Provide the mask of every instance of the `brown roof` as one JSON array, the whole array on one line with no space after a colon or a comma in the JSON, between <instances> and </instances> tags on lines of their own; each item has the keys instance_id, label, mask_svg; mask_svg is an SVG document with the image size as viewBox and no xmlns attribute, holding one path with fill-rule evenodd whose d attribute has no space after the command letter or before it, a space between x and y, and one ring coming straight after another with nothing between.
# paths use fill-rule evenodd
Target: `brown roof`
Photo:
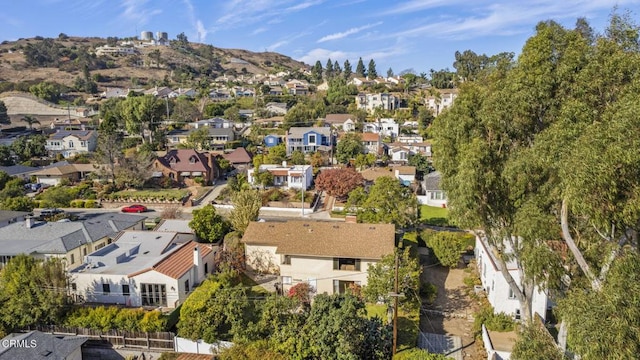
<instances>
[{"instance_id":1,"label":"brown roof","mask_svg":"<svg viewBox=\"0 0 640 360\"><path fill-rule=\"evenodd\" d=\"M286 169L267 169L267 171L268 171L275 176L285 176L289 175L289 171Z\"/></svg>"},{"instance_id":2,"label":"brown roof","mask_svg":"<svg viewBox=\"0 0 640 360\"><path fill-rule=\"evenodd\" d=\"M374 181L381 177L385 176L394 178L394 175L389 169L385 168L370 168L361 172L361 174L365 180L370 181Z\"/></svg>"},{"instance_id":3,"label":"brown roof","mask_svg":"<svg viewBox=\"0 0 640 360\"><path fill-rule=\"evenodd\" d=\"M178 279L193 267L193 255L194 249L196 246L199 250L201 257L204 257L213 251L211 247L204 244L201 244L190 241L181 247L181 248L162 260L152 267L153 270L173 278Z\"/></svg>"},{"instance_id":4,"label":"brown roof","mask_svg":"<svg viewBox=\"0 0 640 360\"><path fill-rule=\"evenodd\" d=\"M384 255L393 253L395 244L395 226L391 224L368 224L333 222L305 221L296 220L284 222L251 222L247 228L242 239L243 243L250 245L277 246L276 254L299 255L308 255L322 257L349 257L371 259L380 259Z\"/></svg>"},{"instance_id":5,"label":"brown roof","mask_svg":"<svg viewBox=\"0 0 640 360\"><path fill-rule=\"evenodd\" d=\"M221 155L232 164L238 164L249 163L253 160L252 159L251 155L247 152L245 148L239 147L240 148L236 148L233 152L226 154Z\"/></svg>"},{"instance_id":6,"label":"brown roof","mask_svg":"<svg viewBox=\"0 0 640 360\"><path fill-rule=\"evenodd\" d=\"M199 354L193 354L181 353L183 354L179 354L176 360L211 360L215 359L215 355Z\"/></svg>"},{"instance_id":7,"label":"brown roof","mask_svg":"<svg viewBox=\"0 0 640 360\"><path fill-rule=\"evenodd\" d=\"M32 175L41 176L59 176L78 172L75 166L71 164L65 165L54 167L46 168L33 173Z\"/></svg>"},{"instance_id":8,"label":"brown roof","mask_svg":"<svg viewBox=\"0 0 640 360\"><path fill-rule=\"evenodd\" d=\"M362 141L370 141L368 142L379 141L380 139L380 135L376 133L362 133L361 136Z\"/></svg>"},{"instance_id":9,"label":"brown roof","mask_svg":"<svg viewBox=\"0 0 640 360\"><path fill-rule=\"evenodd\" d=\"M355 116L350 114L327 114L325 118L325 122L332 124L343 123L349 119L354 119L355 121Z\"/></svg>"},{"instance_id":10,"label":"brown roof","mask_svg":"<svg viewBox=\"0 0 640 360\"><path fill-rule=\"evenodd\" d=\"M209 170L209 166L207 156L192 149L178 149L176 150L172 150L162 157L158 157L158 161L164 166L173 170L178 171L192 172L193 171L207 172ZM190 161L193 157L193 163ZM172 160L176 161L172 164Z\"/></svg>"},{"instance_id":11,"label":"brown roof","mask_svg":"<svg viewBox=\"0 0 640 360\"><path fill-rule=\"evenodd\" d=\"M416 173L416 167L412 166L399 166L394 168L398 173L400 175L415 175Z\"/></svg>"}]
</instances>

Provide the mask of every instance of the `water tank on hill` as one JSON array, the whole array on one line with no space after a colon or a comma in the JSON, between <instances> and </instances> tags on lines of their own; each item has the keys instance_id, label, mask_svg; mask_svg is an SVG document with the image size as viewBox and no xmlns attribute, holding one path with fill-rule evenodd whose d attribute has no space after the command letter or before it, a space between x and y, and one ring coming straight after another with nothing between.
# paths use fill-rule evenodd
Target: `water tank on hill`
<instances>
[{"instance_id":1,"label":"water tank on hill","mask_svg":"<svg viewBox=\"0 0 640 360\"><path fill-rule=\"evenodd\" d=\"M141 40L144 41L148 41L153 40L153 33L149 31L145 31L141 32Z\"/></svg>"},{"instance_id":2,"label":"water tank on hill","mask_svg":"<svg viewBox=\"0 0 640 360\"><path fill-rule=\"evenodd\" d=\"M168 33L166 32L157 32L156 35L158 41L163 40L168 41Z\"/></svg>"}]
</instances>

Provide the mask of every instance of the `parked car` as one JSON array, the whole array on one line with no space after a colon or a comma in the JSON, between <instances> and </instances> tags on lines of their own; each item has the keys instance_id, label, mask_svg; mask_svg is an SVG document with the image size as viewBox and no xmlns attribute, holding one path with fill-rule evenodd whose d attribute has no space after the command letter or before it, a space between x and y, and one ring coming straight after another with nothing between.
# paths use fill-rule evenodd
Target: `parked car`
<instances>
[{"instance_id":1,"label":"parked car","mask_svg":"<svg viewBox=\"0 0 640 360\"><path fill-rule=\"evenodd\" d=\"M148 211L147 207L137 204L133 204L135 205L131 205L124 207L123 207L121 211L127 213L140 213Z\"/></svg>"},{"instance_id":2,"label":"parked car","mask_svg":"<svg viewBox=\"0 0 640 360\"><path fill-rule=\"evenodd\" d=\"M46 220L56 215L64 213L64 210L56 208L45 208L40 211L39 218L41 220Z\"/></svg>"}]
</instances>

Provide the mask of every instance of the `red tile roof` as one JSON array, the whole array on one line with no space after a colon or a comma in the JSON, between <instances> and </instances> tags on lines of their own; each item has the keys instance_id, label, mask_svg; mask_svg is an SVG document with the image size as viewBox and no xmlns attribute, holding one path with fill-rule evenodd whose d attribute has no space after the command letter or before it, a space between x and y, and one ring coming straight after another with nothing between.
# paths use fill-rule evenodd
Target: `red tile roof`
<instances>
[{"instance_id":1,"label":"red tile roof","mask_svg":"<svg viewBox=\"0 0 640 360\"><path fill-rule=\"evenodd\" d=\"M366 133L362 133L361 136L362 141L374 142L375 141L380 141L380 135L376 133L372 133L364 132Z\"/></svg>"},{"instance_id":2,"label":"red tile roof","mask_svg":"<svg viewBox=\"0 0 640 360\"><path fill-rule=\"evenodd\" d=\"M209 245L201 244L190 241L184 245L179 249L153 266L152 269L158 272L173 278L178 279L193 267L193 256L194 248L197 247L202 258L211 253L213 250Z\"/></svg>"}]
</instances>

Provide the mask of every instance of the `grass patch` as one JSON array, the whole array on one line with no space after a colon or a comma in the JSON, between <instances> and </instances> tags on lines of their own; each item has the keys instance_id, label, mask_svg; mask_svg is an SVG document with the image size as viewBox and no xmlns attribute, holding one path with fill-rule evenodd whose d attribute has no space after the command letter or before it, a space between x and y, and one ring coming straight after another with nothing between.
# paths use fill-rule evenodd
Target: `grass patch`
<instances>
[{"instance_id":1,"label":"grass patch","mask_svg":"<svg viewBox=\"0 0 640 360\"><path fill-rule=\"evenodd\" d=\"M346 217L346 213L343 211L331 211L330 216L332 218L344 218Z\"/></svg>"},{"instance_id":2,"label":"grass patch","mask_svg":"<svg viewBox=\"0 0 640 360\"><path fill-rule=\"evenodd\" d=\"M210 186L201 186L203 187L198 187L197 190L195 197L195 199L199 199L210 190L214 187Z\"/></svg>"},{"instance_id":3,"label":"grass patch","mask_svg":"<svg viewBox=\"0 0 640 360\"><path fill-rule=\"evenodd\" d=\"M386 322L387 316L387 305L383 304L366 304L367 317L370 318L377 317L383 320L383 322Z\"/></svg>"},{"instance_id":4,"label":"grass patch","mask_svg":"<svg viewBox=\"0 0 640 360\"><path fill-rule=\"evenodd\" d=\"M449 226L449 221L448 214L449 210L446 208L429 206L427 205L420 205L420 221L426 224L438 226Z\"/></svg>"},{"instance_id":5,"label":"grass patch","mask_svg":"<svg viewBox=\"0 0 640 360\"><path fill-rule=\"evenodd\" d=\"M272 293L268 291L268 290L260 285L252 279L242 272L240 275L240 280L242 285L247 287L251 287L250 290L250 295L267 295Z\"/></svg>"},{"instance_id":6,"label":"grass patch","mask_svg":"<svg viewBox=\"0 0 640 360\"><path fill-rule=\"evenodd\" d=\"M417 308L413 311L406 311L401 308L398 312L398 351L399 351L416 347L419 334L419 312ZM387 322L387 305L383 304L366 304L367 317L372 318L377 316L383 320L383 324Z\"/></svg>"},{"instance_id":7,"label":"grass patch","mask_svg":"<svg viewBox=\"0 0 640 360\"><path fill-rule=\"evenodd\" d=\"M170 200L179 200L185 197L189 194L189 191L185 189L148 189L144 190L124 190L113 193L110 195L112 199L147 199Z\"/></svg>"}]
</instances>

